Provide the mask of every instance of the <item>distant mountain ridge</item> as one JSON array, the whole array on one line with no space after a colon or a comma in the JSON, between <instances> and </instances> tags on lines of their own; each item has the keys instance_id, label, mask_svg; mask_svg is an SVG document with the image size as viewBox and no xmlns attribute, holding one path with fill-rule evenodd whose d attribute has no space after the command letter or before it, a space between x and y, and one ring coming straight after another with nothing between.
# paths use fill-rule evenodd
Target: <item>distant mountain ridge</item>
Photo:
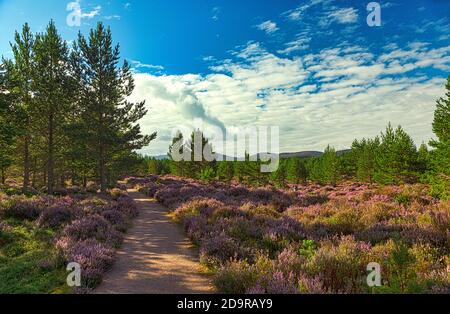
<instances>
[{"instance_id":1,"label":"distant mountain ridge","mask_svg":"<svg viewBox=\"0 0 450 314\"><path fill-rule=\"evenodd\" d=\"M280 158L284 159L297 157L298 158L304 158L319 157L323 155L323 152L317 151L300 151L302 152L282 153L280 154ZM159 155L157 156L150 156L153 158L157 160L166 160L170 158L166 155ZM351 151L351 149L347 149L343 150L337 151L337 156L341 156ZM218 158L222 156L222 160L227 160L227 156L217 154ZM243 160L243 158L237 158L237 160Z\"/></svg>"}]
</instances>

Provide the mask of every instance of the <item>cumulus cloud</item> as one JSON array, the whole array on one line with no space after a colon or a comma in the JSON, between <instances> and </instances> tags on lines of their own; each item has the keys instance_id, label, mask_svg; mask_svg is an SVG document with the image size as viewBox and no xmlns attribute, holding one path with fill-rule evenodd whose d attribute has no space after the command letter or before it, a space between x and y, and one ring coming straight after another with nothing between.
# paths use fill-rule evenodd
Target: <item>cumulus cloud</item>
<instances>
[{"instance_id":1,"label":"cumulus cloud","mask_svg":"<svg viewBox=\"0 0 450 314\"><path fill-rule=\"evenodd\" d=\"M150 111L143 121L143 129L150 133L156 129L163 134L171 134L171 131L195 119L202 119L206 123L218 126L223 129L232 130L239 126L279 126L281 135L281 151L322 150L330 143L340 149L348 148L355 137L375 136L390 122L403 125L419 144L432 138L431 124L434 110L435 99L444 92L445 77L429 78L423 75L406 75L413 71L426 68L447 69L450 63L450 47L432 49L424 43L413 43L404 47L392 46L379 56L360 46L345 46L323 50L315 54L309 54L302 57L281 57L269 52L260 43L250 42L233 53L234 59L217 63L210 75L178 75L160 76L149 74L136 74L136 90L133 96L134 100L146 99ZM165 154L170 143L165 135L165 139L160 138L145 152L155 154Z\"/></svg>"}]
</instances>

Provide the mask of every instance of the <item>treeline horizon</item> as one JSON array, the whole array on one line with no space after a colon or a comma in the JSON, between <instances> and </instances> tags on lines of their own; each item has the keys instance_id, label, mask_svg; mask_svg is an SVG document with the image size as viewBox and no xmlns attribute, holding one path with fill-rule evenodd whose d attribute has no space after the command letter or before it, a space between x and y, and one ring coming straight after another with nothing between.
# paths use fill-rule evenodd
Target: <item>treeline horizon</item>
<instances>
[{"instance_id":1,"label":"treeline horizon","mask_svg":"<svg viewBox=\"0 0 450 314\"><path fill-rule=\"evenodd\" d=\"M450 196L450 77L449 75L446 86L446 98L438 98L433 124L433 131L438 138L428 143L431 149L424 142L418 148L411 137L399 125L396 129L389 123L385 131L374 138L366 138L352 142L351 149L338 152L333 147L328 146L320 157L296 157L280 158L278 171L268 174L261 172L262 161L253 161L247 153L245 160L203 162L187 161L174 161L172 156L175 143L186 142L183 146L178 148L181 155L183 149L189 152L193 161L194 143L195 133L199 132L203 140L203 152L208 145L208 150L213 151L213 147L200 130L194 131L188 141L184 141L183 136L180 132L174 139L168 153L168 159L157 159L150 156L144 156L148 173L155 175L164 175L168 174L207 181L218 180L228 182L235 180L241 183L258 186L272 184L284 188L288 183L299 184L315 183L325 185L329 184L334 185L346 181L354 181L371 184L376 183L384 185L424 183L430 185L430 194L435 197L447 200Z\"/></svg>"},{"instance_id":2,"label":"treeline horizon","mask_svg":"<svg viewBox=\"0 0 450 314\"><path fill-rule=\"evenodd\" d=\"M396 130L390 125L376 138L355 140L349 152L340 155L329 145L321 157L281 159L278 170L270 174L261 173L261 162L247 160L236 162L201 162L158 160L140 155L136 151L150 144L157 134L146 135L142 134L138 121L147 114L145 102L131 103L127 100L134 88L133 74L127 60L119 66L120 54L119 45L114 45L110 29L100 23L85 36L79 32L78 39L70 46L59 34L52 20L44 32L33 34L28 24L24 25L21 32L16 32L14 40L11 44L13 59L2 58L0 65L0 178L3 186L7 178L20 179L24 193L34 190L51 194L69 184L86 188L88 181L96 181L102 193L115 185L117 180L125 176L155 174L170 174L203 180L237 181L253 185L273 184L282 187L289 183L303 183L336 184L348 180L382 184L423 183L430 184L433 195L442 198L449 198L450 156L450 75L447 81L445 98L438 99L433 123L433 130L437 138L429 143L431 150L423 143L418 149L411 137L399 126ZM176 143L183 139L179 133L169 149L169 158ZM184 144L188 150L194 151L193 137ZM203 138L203 146L210 145L208 138Z\"/></svg>"},{"instance_id":3,"label":"treeline horizon","mask_svg":"<svg viewBox=\"0 0 450 314\"><path fill-rule=\"evenodd\" d=\"M41 33L33 33L28 24L24 25L21 31L15 33L14 41L10 43L13 54L11 59L2 58L0 66L0 165L1 183L4 184L8 176L22 179L22 191L26 193L36 189L52 194L56 189L64 187L68 181L75 185L86 186L88 180L96 180L104 193L117 179L128 172L140 162L139 156L135 151L147 145L156 137L156 133L149 135L143 135L137 122L146 115L145 102L131 103L127 100L134 88L133 74L129 64L126 60L119 66L120 54L119 45L114 45L110 28L105 28L101 22L85 36L80 32L77 39L71 46L59 35L54 22L50 21L45 31Z\"/></svg>"}]
</instances>

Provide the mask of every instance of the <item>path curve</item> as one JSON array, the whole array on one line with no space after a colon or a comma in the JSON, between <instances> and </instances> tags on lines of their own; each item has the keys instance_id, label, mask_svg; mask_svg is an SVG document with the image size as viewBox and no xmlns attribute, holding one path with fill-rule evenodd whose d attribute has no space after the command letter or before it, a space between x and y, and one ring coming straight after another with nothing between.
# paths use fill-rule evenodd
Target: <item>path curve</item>
<instances>
[{"instance_id":1,"label":"path curve","mask_svg":"<svg viewBox=\"0 0 450 314\"><path fill-rule=\"evenodd\" d=\"M139 217L134 220L132 227L125 236L124 243L117 253L117 259L111 271L107 273L101 285L95 290L95 294L185 294L210 293L214 291L208 277L200 273L200 266L197 255L189 241L180 229L170 218L167 210L155 201L134 190L129 190L128 194L134 199L140 212Z\"/></svg>"}]
</instances>

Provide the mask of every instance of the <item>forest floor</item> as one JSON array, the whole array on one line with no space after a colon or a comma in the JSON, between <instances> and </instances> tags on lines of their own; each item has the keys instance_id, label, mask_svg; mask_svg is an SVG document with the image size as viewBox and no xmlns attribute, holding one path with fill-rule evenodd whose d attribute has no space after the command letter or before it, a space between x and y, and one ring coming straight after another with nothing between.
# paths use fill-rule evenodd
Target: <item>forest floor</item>
<instances>
[{"instance_id":1,"label":"forest floor","mask_svg":"<svg viewBox=\"0 0 450 314\"><path fill-rule=\"evenodd\" d=\"M132 228L128 231L121 249L117 252L118 256L114 266L104 278L103 283L93 292L97 294L182 294L213 293L214 289L208 277L201 273L201 268L198 257L190 242L185 236L179 226L175 224L169 216L168 210L160 205L155 201L134 190L130 190L129 194L135 201L140 212L139 217L135 219Z\"/></svg>"}]
</instances>

